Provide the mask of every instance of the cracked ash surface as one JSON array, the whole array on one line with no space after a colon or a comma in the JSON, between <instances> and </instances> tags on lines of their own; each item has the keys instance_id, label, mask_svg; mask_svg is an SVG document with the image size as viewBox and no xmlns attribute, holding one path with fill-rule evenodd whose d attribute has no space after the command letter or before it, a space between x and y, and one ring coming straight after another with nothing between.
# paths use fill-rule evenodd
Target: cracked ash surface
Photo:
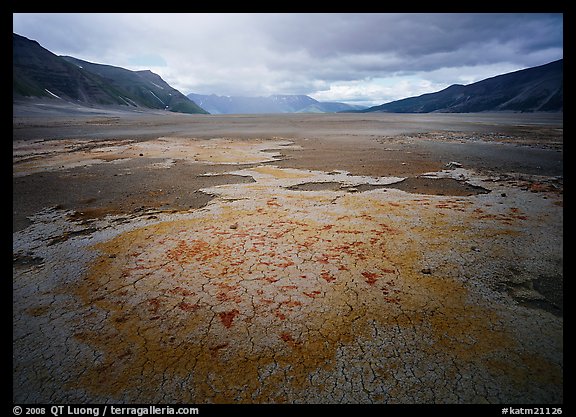
<instances>
[{"instance_id":1,"label":"cracked ash surface","mask_svg":"<svg viewBox=\"0 0 576 417\"><path fill-rule=\"evenodd\" d=\"M329 171L302 168L295 159L291 169L282 154L306 152L307 141L297 137L265 139L195 139L169 136L150 140L14 142L14 177L17 191L26 189L22 178L108 166L118 172L135 159L143 163L129 169L168 173L182 164L204 167L203 180L226 173L229 182L206 186L200 191L211 198L192 208L153 203L131 211L107 210L88 216L63 206L42 208L13 234L13 401L21 403L49 402L178 403L563 403L562 228L563 223L561 178L460 168L409 175L369 176L345 172L337 164ZM411 181L400 189L401 181L410 176Z\"/></svg>"}]
</instances>

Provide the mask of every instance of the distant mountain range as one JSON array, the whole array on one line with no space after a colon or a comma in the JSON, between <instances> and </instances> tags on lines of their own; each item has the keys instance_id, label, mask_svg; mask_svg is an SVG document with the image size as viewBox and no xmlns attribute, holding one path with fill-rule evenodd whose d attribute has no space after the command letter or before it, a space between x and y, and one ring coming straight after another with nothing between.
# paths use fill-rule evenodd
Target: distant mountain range
<instances>
[{"instance_id":1,"label":"distant mountain range","mask_svg":"<svg viewBox=\"0 0 576 417\"><path fill-rule=\"evenodd\" d=\"M335 112L349 110L360 110L367 107L334 102L321 102L304 95L275 95L267 97L237 97L191 94L187 97L164 81L160 76L148 70L132 71L119 67L88 62L74 57L56 55L44 48L37 42L13 33L13 100L22 97L40 97L92 106L113 105L147 109L160 109L184 113L197 113L232 114L315 112L313 113Z\"/></svg>"},{"instance_id":2,"label":"distant mountain range","mask_svg":"<svg viewBox=\"0 0 576 417\"><path fill-rule=\"evenodd\" d=\"M527 112L540 111L558 112L563 110L563 59L542 65L497 76L467 85L454 84L441 91L403 99L357 111L362 113L371 112L414 113L445 112L457 113L472 112L501 111Z\"/></svg>"},{"instance_id":3,"label":"distant mountain range","mask_svg":"<svg viewBox=\"0 0 576 417\"><path fill-rule=\"evenodd\" d=\"M249 97L190 94L186 96L166 83L160 76L148 70L132 71L118 67L88 62L72 57L55 55L37 42L13 33L13 100L25 97L40 97L91 106L115 105L138 109L159 109L184 113L242 114L269 113L381 112L404 113L510 111L521 112L544 111L556 112L563 111L563 60L490 78L468 85L455 84L441 91L403 99L368 108L336 102L320 102L306 95L273 95L266 97Z\"/></svg>"},{"instance_id":4,"label":"distant mountain range","mask_svg":"<svg viewBox=\"0 0 576 417\"><path fill-rule=\"evenodd\" d=\"M265 97L235 96L204 95L191 93L186 96L212 114L254 114L277 113L327 113L356 110L361 110L367 107L337 102L320 102L306 95L273 95Z\"/></svg>"},{"instance_id":5,"label":"distant mountain range","mask_svg":"<svg viewBox=\"0 0 576 417\"><path fill-rule=\"evenodd\" d=\"M158 75L148 70L140 71L131 71L123 68L87 62L71 57L58 56L49 51L36 42L13 33L13 98L24 97L46 97L86 105L116 105L148 109L162 109L174 112L187 113L208 113L168 84Z\"/></svg>"}]
</instances>

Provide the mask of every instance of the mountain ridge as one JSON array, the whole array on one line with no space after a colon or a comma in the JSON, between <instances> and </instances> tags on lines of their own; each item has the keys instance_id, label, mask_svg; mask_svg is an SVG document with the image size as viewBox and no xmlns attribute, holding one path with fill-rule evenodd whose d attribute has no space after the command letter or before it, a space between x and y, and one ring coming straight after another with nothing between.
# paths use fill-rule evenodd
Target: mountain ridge
<instances>
[{"instance_id":1,"label":"mountain ridge","mask_svg":"<svg viewBox=\"0 0 576 417\"><path fill-rule=\"evenodd\" d=\"M306 95L287 95L279 94L267 96L222 96L214 94L207 95L192 93L188 93L187 97L208 111L213 114L255 114L278 113L319 113L336 112L346 110L359 110L366 106L356 106L344 103L336 102L321 102Z\"/></svg>"},{"instance_id":2,"label":"mountain ridge","mask_svg":"<svg viewBox=\"0 0 576 417\"><path fill-rule=\"evenodd\" d=\"M181 113L199 113L206 114L207 112L167 83L158 75L149 70L135 71L109 65L93 63L72 57L56 55L41 46L38 42L13 33L13 100L20 97L36 97L56 99L84 105L97 105L104 106L111 105L160 110L164 110Z\"/></svg>"},{"instance_id":3,"label":"mountain ridge","mask_svg":"<svg viewBox=\"0 0 576 417\"><path fill-rule=\"evenodd\" d=\"M457 113L492 111L530 112L539 111L563 112L563 58L546 64L495 76L468 85L454 84L442 90L417 96L405 98L354 112L366 113L371 112L413 113L427 113L434 112Z\"/></svg>"}]
</instances>

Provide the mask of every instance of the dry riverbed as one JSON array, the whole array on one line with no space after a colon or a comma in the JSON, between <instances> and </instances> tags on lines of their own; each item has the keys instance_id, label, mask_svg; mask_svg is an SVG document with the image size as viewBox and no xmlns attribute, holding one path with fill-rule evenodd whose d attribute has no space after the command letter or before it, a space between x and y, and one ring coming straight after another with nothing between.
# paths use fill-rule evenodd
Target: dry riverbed
<instances>
[{"instance_id":1,"label":"dry riverbed","mask_svg":"<svg viewBox=\"0 0 576 417\"><path fill-rule=\"evenodd\" d=\"M91 116L44 119L34 116L14 118L13 167L13 400L18 403L496 403L563 403L563 235L562 120L544 115L403 115L159 116ZM94 130L107 120L117 129ZM70 133L84 127L82 138Z\"/></svg>"}]
</instances>

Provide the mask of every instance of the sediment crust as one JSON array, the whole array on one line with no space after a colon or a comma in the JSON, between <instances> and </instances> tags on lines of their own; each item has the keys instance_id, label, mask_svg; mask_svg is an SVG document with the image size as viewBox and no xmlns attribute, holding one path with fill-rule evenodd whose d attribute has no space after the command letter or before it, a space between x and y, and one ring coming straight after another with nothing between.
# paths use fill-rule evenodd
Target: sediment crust
<instances>
[{"instance_id":1,"label":"sediment crust","mask_svg":"<svg viewBox=\"0 0 576 417\"><path fill-rule=\"evenodd\" d=\"M335 118L279 118L279 129L253 137L253 118L217 118L228 122L212 129L213 139L194 133L145 139L61 138L55 141L14 142L14 218L18 224L13 233L13 400L18 403L74 402L81 403L482 403L563 403L563 338L562 277L563 195L558 131L551 126L524 128L520 143L478 143L469 132L479 130L474 117L426 119L430 135L410 132L373 136L360 128L356 137L329 128L351 120ZM510 164L494 170L491 161L471 166L443 148L450 141L471 149L530 149L523 163L515 152ZM499 121L481 130L493 139L519 129ZM399 129L401 118L369 117L370 128L387 120ZM554 139L554 146L536 146L536 135L546 145L545 133ZM300 123L296 133L285 134L288 121ZM384 161L394 153L395 164L376 164L377 155ZM441 134L450 121L461 130ZM229 133L231 123L240 130L237 138ZM304 133L324 132L316 139Z\"/></svg>"}]
</instances>

